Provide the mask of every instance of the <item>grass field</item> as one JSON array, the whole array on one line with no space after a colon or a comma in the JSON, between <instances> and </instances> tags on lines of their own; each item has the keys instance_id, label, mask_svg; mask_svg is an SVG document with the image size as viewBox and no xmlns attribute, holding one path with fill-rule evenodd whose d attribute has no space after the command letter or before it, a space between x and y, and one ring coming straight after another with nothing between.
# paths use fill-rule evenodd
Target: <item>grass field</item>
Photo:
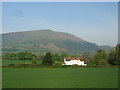
<instances>
[{"instance_id":1,"label":"grass field","mask_svg":"<svg viewBox=\"0 0 120 90\"><path fill-rule=\"evenodd\" d=\"M116 68L3 68L3 88L117 88L118 86L118 69Z\"/></svg>"}]
</instances>

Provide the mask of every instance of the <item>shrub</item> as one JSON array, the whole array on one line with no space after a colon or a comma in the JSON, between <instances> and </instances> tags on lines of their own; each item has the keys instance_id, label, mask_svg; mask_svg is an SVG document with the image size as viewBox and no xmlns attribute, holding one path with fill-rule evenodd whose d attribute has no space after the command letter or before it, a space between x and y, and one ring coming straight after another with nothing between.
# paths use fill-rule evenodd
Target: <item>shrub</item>
<instances>
[{"instance_id":1,"label":"shrub","mask_svg":"<svg viewBox=\"0 0 120 90\"><path fill-rule=\"evenodd\" d=\"M52 67L62 67L61 63L56 63L52 65L54 66Z\"/></svg>"},{"instance_id":2,"label":"shrub","mask_svg":"<svg viewBox=\"0 0 120 90\"><path fill-rule=\"evenodd\" d=\"M7 66L14 66L16 65L12 63Z\"/></svg>"},{"instance_id":3,"label":"shrub","mask_svg":"<svg viewBox=\"0 0 120 90\"><path fill-rule=\"evenodd\" d=\"M98 63L98 66L107 66L108 64L106 60L104 59L100 59Z\"/></svg>"},{"instance_id":4,"label":"shrub","mask_svg":"<svg viewBox=\"0 0 120 90\"><path fill-rule=\"evenodd\" d=\"M69 66L65 65L62 65L63 68L67 68Z\"/></svg>"},{"instance_id":5,"label":"shrub","mask_svg":"<svg viewBox=\"0 0 120 90\"><path fill-rule=\"evenodd\" d=\"M80 67L76 64L71 66L74 68L78 67Z\"/></svg>"},{"instance_id":6,"label":"shrub","mask_svg":"<svg viewBox=\"0 0 120 90\"><path fill-rule=\"evenodd\" d=\"M18 67L28 67L30 65L28 64L19 64Z\"/></svg>"}]
</instances>

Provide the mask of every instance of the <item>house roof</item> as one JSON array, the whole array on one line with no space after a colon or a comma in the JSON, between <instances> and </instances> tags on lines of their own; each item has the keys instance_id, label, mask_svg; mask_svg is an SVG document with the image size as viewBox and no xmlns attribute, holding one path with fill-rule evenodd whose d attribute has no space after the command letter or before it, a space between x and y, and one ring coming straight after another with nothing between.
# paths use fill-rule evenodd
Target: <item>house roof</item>
<instances>
[{"instance_id":1,"label":"house roof","mask_svg":"<svg viewBox=\"0 0 120 90\"><path fill-rule=\"evenodd\" d=\"M70 57L65 57L66 61L74 60L78 60L85 61L85 59L84 58L80 56L76 57L72 57L68 56Z\"/></svg>"}]
</instances>

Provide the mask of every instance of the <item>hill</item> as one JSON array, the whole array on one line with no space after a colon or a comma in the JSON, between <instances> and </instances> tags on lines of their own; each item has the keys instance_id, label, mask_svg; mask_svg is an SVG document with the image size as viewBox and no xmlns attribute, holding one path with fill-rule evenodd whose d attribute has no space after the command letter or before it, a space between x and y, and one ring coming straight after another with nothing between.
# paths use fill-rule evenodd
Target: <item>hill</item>
<instances>
[{"instance_id":1,"label":"hill","mask_svg":"<svg viewBox=\"0 0 120 90\"><path fill-rule=\"evenodd\" d=\"M44 53L50 51L56 53L67 53L74 54L86 52L90 52L94 53L95 52L99 49L101 48L96 44L88 42L73 35L68 33L58 32L57 32L50 30L33 30L35 31L30 31L16 32L6 33L2 34L3 53L4 52L14 52L25 51L29 51L39 53Z\"/></svg>"},{"instance_id":2,"label":"hill","mask_svg":"<svg viewBox=\"0 0 120 90\"><path fill-rule=\"evenodd\" d=\"M98 47L100 47L100 49L102 49L108 52L113 48L115 48L107 45L102 45Z\"/></svg>"}]
</instances>

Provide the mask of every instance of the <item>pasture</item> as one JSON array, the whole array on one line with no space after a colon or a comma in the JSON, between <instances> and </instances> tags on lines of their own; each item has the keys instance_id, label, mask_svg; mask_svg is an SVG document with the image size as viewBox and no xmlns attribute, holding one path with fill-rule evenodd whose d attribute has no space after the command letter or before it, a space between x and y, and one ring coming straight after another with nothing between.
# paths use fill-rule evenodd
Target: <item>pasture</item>
<instances>
[{"instance_id":1,"label":"pasture","mask_svg":"<svg viewBox=\"0 0 120 90\"><path fill-rule=\"evenodd\" d=\"M117 88L118 86L118 68L3 68L3 81L2 79L3 84L3 88Z\"/></svg>"}]
</instances>

